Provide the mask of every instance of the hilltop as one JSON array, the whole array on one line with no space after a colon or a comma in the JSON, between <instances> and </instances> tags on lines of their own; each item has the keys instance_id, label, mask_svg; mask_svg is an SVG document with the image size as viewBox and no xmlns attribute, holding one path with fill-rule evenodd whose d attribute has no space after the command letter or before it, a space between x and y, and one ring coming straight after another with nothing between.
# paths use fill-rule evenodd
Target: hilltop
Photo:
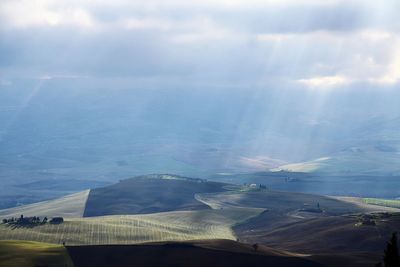
<instances>
[{"instance_id":1,"label":"hilltop","mask_svg":"<svg viewBox=\"0 0 400 267\"><path fill-rule=\"evenodd\" d=\"M116 184L91 190L88 197L84 213L84 217L108 215L140 214L181 210L194 210L207 209L208 207L195 199L194 196L197 193L225 191L224 187L228 184L208 181L203 179L197 179L173 175L162 174L164 175L151 175L141 176L123 180Z\"/></svg>"}]
</instances>

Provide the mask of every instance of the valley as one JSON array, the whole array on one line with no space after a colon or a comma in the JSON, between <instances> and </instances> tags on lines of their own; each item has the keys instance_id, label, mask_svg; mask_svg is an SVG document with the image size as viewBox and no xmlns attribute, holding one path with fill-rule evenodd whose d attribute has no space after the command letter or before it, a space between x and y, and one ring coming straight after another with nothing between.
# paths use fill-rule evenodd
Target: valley
<instances>
[{"instance_id":1,"label":"valley","mask_svg":"<svg viewBox=\"0 0 400 267\"><path fill-rule=\"evenodd\" d=\"M304 266L313 266L312 264L330 264L330 257L336 257L338 267L349 261L358 266L379 261L385 243L391 233L400 227L400 210L394 206L390 207L384 202L373 202L360 198L335 197L273 190L255 185L237 185L165 174L134 177L106 187L84 191L58 199L0 211L2 218L18 217L18 215L47 217L62 216L65 222L57 224L48 223L35 225L0 224L0 240L29 241L40 242L67 246L69 252L80 254L81 249L85 251L86 257L74 259L74 255L70 254L75 263L80 262L78 266L87 261L93 251L100 249L99 245L112 245L110 251L138 250L152 251L160 245L143 245L149 243L161 242L168 248L165 253L175 255L173 251L196 247L194 253L200 253L196 244L204 242L212 244L216 240L230 240L239 246L250 246L249 254L260 253L257 246L264 247L269 252L273 251L281 253L278 257L280 261L287 257L307 260ZM224 251L235 253L231 247L222 246ZM257 249L251 248L256 243ZM172 241L177 243L169 245Z\"/></svg>"}]
</instances>

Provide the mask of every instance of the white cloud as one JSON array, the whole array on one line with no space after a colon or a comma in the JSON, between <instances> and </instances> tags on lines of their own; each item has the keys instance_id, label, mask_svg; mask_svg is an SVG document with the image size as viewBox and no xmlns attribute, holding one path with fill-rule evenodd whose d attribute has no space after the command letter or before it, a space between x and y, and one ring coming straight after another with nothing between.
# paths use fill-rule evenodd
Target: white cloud
<instances>
[{"instance_id":1,"label":"white cloud","mask_svg":"<svg viewBox=\"0 0 400 267\"><path fill-rule=\"evenodd\" d=\"M322 76L309 78L305 79L300 79L296 81L299 83L305 85L310 88L315 89L323 89L336 87L348 84L351 82L351 79L347 77L340 75L336 75L334 76Z\"/></svg>"},{"instance_id":2,"label":"white cloud","mask_svg":"<svg viewBox=\"0 0 400 267\"><path fill-rule=\"evenodd\" d=\"M379 77L369 78L368 80L375 83L386 85L392 85L396 84L400 82L400 51L393 55L393 61L386 67L386 71Z\"/></svg>"},{"instance_id":3,"label":"white cloud","mask_svg":"<svg viewBox=\"0 0 400 267\"><path fill-rule=\"evenodd\" d=\"M24 28L42 26L51 26L49 27L68 25L83 27L92 27L96 24L94 20L87 10L77 7L58 8L53 6L54 2L42 0L33 1L25 0L20 1L5 1L0 4L0 16L3 22L9 27Z\"/></svg>"}]
</instances>

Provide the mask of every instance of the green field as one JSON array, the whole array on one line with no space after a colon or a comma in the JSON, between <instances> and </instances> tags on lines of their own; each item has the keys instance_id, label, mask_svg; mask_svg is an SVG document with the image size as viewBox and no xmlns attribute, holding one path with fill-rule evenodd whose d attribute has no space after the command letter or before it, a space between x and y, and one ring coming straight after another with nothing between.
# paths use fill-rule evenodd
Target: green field
<instances>
[{"instance_id":1,"label":"green field","mask_svg":"<svg viewBox=\"0 0 400 267\"><path fill-rule=\"evenodd\" d=\"M380 206L396 208L400 208L400 200L379 199L377 199L379 198L363 198L363 202L364 202L368 204L376 205Z\"/></svg>"},{"instance_id":2,"label":"green field","mask_svg":"<svg viewBox=\"0 0 400 267\"><path fill-rule=\"evenodd\" d=\"M56 244L60 244L65 241L67 245L100 244L131 244L147 242L166 241L174 240L176 241L185 240L208 239L236 239L231 227L236 224L258 215L264 209L246 208L234 208L230 209L168 212L143 215L119 215L83 218L67 219L64 223L57 225L47 224L29 228L25 227L15 228L11 226L3 224L0 225L0 239L5 240L29 240Z\"/></svg>"},{"instance_id":3,"label":"green field","mask_svg":"<svg viewBox=\"0 0 400 267\"><path fill-rule=\"evenodd\" d=\"M2 240L0 243L0 266L15 267L32 267L37 266L60 267L58 266L70 267L74 266L65 247L58 245L27 241L18 241Z\"/></svg>"}]
</instances>

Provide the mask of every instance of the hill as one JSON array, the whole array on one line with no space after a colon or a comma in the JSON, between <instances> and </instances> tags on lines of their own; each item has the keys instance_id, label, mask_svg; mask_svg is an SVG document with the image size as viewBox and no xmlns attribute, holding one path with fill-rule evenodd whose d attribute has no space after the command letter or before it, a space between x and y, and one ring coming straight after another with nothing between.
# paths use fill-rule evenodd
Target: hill
<instances>
[{"instance_id":1,"label":"hill","mask_svg":"<svg viewBox=\"0 0 400 267\"><path fill-rule=\"evenodd\" d=\"M355 266L377 262L390 232L400 228L399 217L393 201L389 202L381 199L368 199L349 197L333 197L301 193L274 191L264 187L249 185L241 186L171 175L150 175L123 180L117 184L70 196L61 199L8 210L0 213L6 215L23 213L37 216L44 212L66 214L64 223L32 225L0 224L0 240L28 240L59 244L65 242L69 246L85 246L78 248L71 247L79 256L73 260L83 266L94 253L108 255L103 261L110 260L123 263L127 260L137 260L138 264L159 264L157 256L149 262L139 257L140 253L147 255L167 255L168 264L187 266L186 254L195 257L216 257L217 261L230 257L239 263L245 260L252 263L257 255L248 256L248 250L244 251L242 246L252 246L227 243L231 248L222 248L219 243L206 242L207 246L199 245L200 240L211 240L221 239L244 242L250 244L258 243L260 248L268 245L268 257L256 260L268 264L278 264L282 259L300 254L311 255L307 259L326 264L334 260L336 266L344 266L350 262ZM149 242L169 242L151 246L147 246ZM142 244L132 251L132 246L110 246ZM75 206L80 211L74 214L65 211L73 211ZM131 256L114 256L131 252ZM168 210L164 212L150 213L155 210ZM179 253L184 254L180 259L176 257ZM103 216L93 216L96 212ZM207 260L199 263L208 264Z\"/></svg>"},{"instance_id":2,"label":"hill","mask_svg":"<svg viewBox=\"0 0 400 267\"><path fill-rule=\"evenodd\" d=\"M221 192L215 193L197 194L197 199L215 208L238 207L249 207L266 209L269 211L275 211L283 214L296 211L308 209L309 210L317 209L319 204L321 213L335 215L366 211L369 209L360 207L355 204L330 197L310 194L276 191L268 190L248 189L250 190ZM381 210L381 207L375 206L369 206L377 210Z\"/></svg>"},{"instance_id":3,"label":"hill","mask_svg":"<svg viewBox=\"0 0 400 267\"><path fill-rule=\"evenodd\" d=\"M205 240L201 241L173 242L126 246L88 246L68 247L68 250L74 262L76 267L82 266L86 267L97 266L95 267L110 266L119 267L132 265L133 266L181 266L244 266L322 266L322 265L307 259L284 253L278 253L274 250L260 245L256 252L251 246L228 240Z\"/></svg>"},{"instance_id":4,"label":"hill","mask_svg":"<svg viewBox=\"0 0 400 267\"><path fill-rule=\"evenodd\" d=\"M203 180L171 175L147 175L120 181L119 183L109 186L101 188L97 188L90 191L86 206L84 213L84 217L108 215L139 214L183 210L195 210L206 209L209 207L193 198L196 193L225 191L224 186L228 185L227 184Z\"/></svg>"},{"instance_id":5,"label":"hill","mask_svg":"<svg viewBox=\"0 0 400 267\"><path fill-rule=\"evenodd\" d=\"M116 267L123 266L195 266L309 266L323 266L306 257L276 250L265 246L259 245L256 250L250 245L240 243L228 240L217 240L205 240L178 242L164 242L130 245L75 246L62 246L30 241L0 241L0 266L17 267L29 267L40 266L57 267L61 266L70 267L112 266Z\"/></svg>"},{"instance_id":6,"label":"hill","mask_svg":"<svg viewBox=\"0 0 400 267\"><path fill-rule=\"evenodd\" d=\"M131 244L149 242L179 240L212 239L218 238L236 240L236 237L232 230L233 225L240 223L258 215L264 209L248 208L242 208L240 209L209 210L167 212L142 215L118 215L83 218L74 218L66 219L64 223L55 225L49 223L32 227L17 226L4 224L0 224L0 239L6 240L10 239L17 240L30 240L58 244L65 242L70 245L126 244Z\"/></svg>"},{"instance_id":7,"label":"hill","mask_svg":"<svg viewBox=\"0 0 400 267\"><path fill-rule=\"evenodd\" d=\"M259 223L260 217L256 221L251 220L246 223L235 228L236 235L244 242L259 242L279 250L284 249L296 253L304 253L313 255L312 259L333 266L372 266L382 260L383 250L392 232L400 230L400 213L390 215L390 217L386 214L378 214L372 215L373 219L370 221L365 219L365 215L349 216L333 216L307 219L293 223L288 223L277 228L272 229L267 226L263 226Z\"/></svg>"},{"instance_id":8,"label":"hill","mask_svg":"<svg viewBox=\"0 0 400 267\"><path fill-rule=\"evenodd\" d=\"M354 146L323 157L308 161L284 165L273 170L281 170L295 172L317 173L333 175L373 175L377 176L390 175L400 175L400 168L398 167L400 163L400 157L398 153L397 147L393 147L388 145L378 144L374 145Z\"/></svg>"},{"instance_id":9,"label":"hill","mask_svg":"<svg viewBox=\"0 0 400 267\"><path fill-rule=\"evenodd\" d=\"M308 219L294 224L287 224L276 229L270 229L264 228L265 231L261 234L261 227L255 227L250 222L247 226L258 232L258 236L254 235L254 240L256 239L260 242L270 246L300 253L329 253L333 251L348 252L361 251L375 253L381 253L385 245L392 233L400 229L400 213L387 214L383 213L378 213L370 215L332 216ZM250 232L247 232L247 241L251 242ZM237 230L239 236L242 234ZM366 220L367 216L371 219Z\"/></svg>"},{"instance_id":10,"label":"hill","mask_svg":"<svg viewBox=\"0 0 400 267\"><path fill-rule=\"evenodd\" d=\"M60 216L70 218L82 217L85 209L86 203L90 190L86 190L84 191L62 197L57 199L40 202L36 203L8 209L0 210L0 218L5 218L18 217L22 214L26 216L53 217Z\"/></svg>"},{"instance_id":11,"label":"hill","mask_svg":"<svg viewBox=\"0 0 400 267\"><path fill-rule=\"evenodd\" d=\"M31 267L38 266L57 267L61 266L70 267L75 267L69 255L67 250L64 246L30 241L12 241L8 240L6 241L0 241L0 266L15 267Z\"/></svg>"}]
</instances>

